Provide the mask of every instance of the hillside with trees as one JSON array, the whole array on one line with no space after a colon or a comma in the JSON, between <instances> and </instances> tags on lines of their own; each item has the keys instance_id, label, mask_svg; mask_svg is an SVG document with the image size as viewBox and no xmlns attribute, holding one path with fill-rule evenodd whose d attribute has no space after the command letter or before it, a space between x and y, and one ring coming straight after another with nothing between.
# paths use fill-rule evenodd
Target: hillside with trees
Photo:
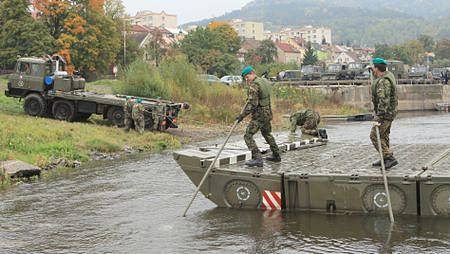
<instances>
[{"instance_id":1,"label":"hillside with trees","mask_svg":"<svg viewBox=\"0 0 450 254\"><path fill-rule=\"evenodd\" d=\"M450 37L450 1L438 0L423 1L419 0L408 1L404 0L396 0L392 1L384 0L377 1L359 0L342 1L332 0L328 1L318 0L255 0L240 9L216 18L214 20L242 19L263 22L266 30L276 31L283 27L300 27L305 25L324 26L330 27L333 31L333 42L355 45L364 45L373 46L377 43L388 44L398 44L416 38L423 33L438 38ZM190 24L207 24L213 20L208 19Z\"/></svg>"}]
</instances>

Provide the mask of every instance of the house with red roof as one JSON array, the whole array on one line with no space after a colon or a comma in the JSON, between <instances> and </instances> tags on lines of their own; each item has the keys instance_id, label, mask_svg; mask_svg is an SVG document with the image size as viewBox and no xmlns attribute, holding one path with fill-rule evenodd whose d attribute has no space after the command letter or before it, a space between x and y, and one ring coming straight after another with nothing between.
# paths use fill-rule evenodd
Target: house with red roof
<instances>
[{"instance_id":1,"label":"house with red roof","mask_svg":"<svg viewBox=\"0 0 450 254\"><path fill-rule=\"evenodd\" d=\"M277 62L284 63L284 64L293 63L300 64L302 60L303 56L302 51L290 44L285 42L275 42L275 43L277 50Z\"/></svg>"}]
</instances>

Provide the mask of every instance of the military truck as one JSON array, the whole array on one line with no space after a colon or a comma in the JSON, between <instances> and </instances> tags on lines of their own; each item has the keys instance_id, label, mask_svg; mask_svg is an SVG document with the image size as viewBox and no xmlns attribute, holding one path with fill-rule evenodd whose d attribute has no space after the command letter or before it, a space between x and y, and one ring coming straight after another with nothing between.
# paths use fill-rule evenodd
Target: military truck
<instances>
[{"instance_id":1,"label":"military truck","mask_svg":"<svg viewBox=\"0 0 450 254\"><path fill-rule=\"evenodd\" d=\"M421 79L427 78L427 72L428 74L427 67L425 66L413 66L408 74L408 78L413 79Z\"/></svg>"},{"instance_id":2,"label":"military truck","mask_svg":"<svg viewBox=\"0 0 450 254\"><path fill-rule=\"evenodd\" d=\"M301 70L302 78L300 79L305 80L320 80L322 75L323 69L322 67L318 66L308 65L304 65L306 66L302 66Z\"/></svg>"},{"instance_id":3,"label":"military truck","mask_svg":"<svg viewBox=\"0 0 450 254\"><path fill-rule=\"evenodd\" d=\"M321 78L321 79L326 80L335 80L337 79L337 75L342 69L342 65L340 64L329 64L326 68L324 72L322 73Z\"/></svg>"},{"instance_id":4,"label":"military truck","mask_svg":"<svg viewBox=\"0 0 450 254\"><path fill-rule=\"evenodd\" d=\"M403 62L402 61L392 60L388 60L388 64L387 67L390 72L392 72L397 79L403 79L408 78L408 74L405 70L405 67Z\"/></svg>"},{"instance_id":5,"label":"military truck","mask_svg":"<svg viewBox=\"0 0 450 254\"><path fill-rule=\"evenodd\" d=\"M9 97L24 99L23 109L28 115L35 116L43 116L54 117L55 119L69 121L79 121L88 119L93 114L101 115L115 125L121 127L123 126L124 116L123 106L126 97L122 95L101 94L85 91L85 79L76 74L70 76L65 69L65 63L64 58L57 56L33 57L26 57L18 59L14 72L10 74L5 95ZM146 128L150 129L165 130L169 128L177 128L176 120L181 109L186 109L190 106L185 103L175 103L170 101L146 98L142 98L146 111L145 115L146 123Z\"/></svg>"},{"instance_id":6,"label":"military truck","mask_svg":"<svg viewBox=\"0 0 450 254\"><path fill-rule=\"evenodd\" d=\"M302 77L301 72L300 70L284 70L286 71L281 71L277 76L277 81L297 81L301 80Z\"/></svg>"}]
</instances>

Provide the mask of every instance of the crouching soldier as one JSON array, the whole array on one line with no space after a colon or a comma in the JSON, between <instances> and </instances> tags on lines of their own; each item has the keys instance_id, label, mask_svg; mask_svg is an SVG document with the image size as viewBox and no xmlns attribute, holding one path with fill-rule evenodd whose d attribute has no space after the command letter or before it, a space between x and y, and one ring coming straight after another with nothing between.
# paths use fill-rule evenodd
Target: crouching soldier
<instances>
[{"instance_id":1,"label":"crouching soldier","mask_svg":"<svg viewBox=\"0 0 450 254\"><path fill-rule=\"evenodd\" d=\"M145 126L145 120L144 116L145 110L144 106L142 103L142 99L138 98L133 106L132 111L132 118L134 122L136 131L137 131L141 134L145 133L144 132Z\"/></svg>"},{"instance_id":2,"label":"crouching soldier","mask_svg":"<svg viewBox=\"0 0 450 254\"><path fill-rule=\"evenodd\" d=\"M124 105L124 125L125 131L128 132L132 127L133 126L132 111L134 103L134 102L131 96L127 96Z\"/></svg>"},{"instance_id":3,"label":"crouching soldier","mask_svg":"<svg viewBox=\"0 0 450 254\"><path fill-rule=\"evenodd\" d=\"M314 111L310 109L305 109L299 111L295 113L290 116L290 131L293 135L298 127L296 126L300 126L300 128L303 134L305 134L313 136L318 136L318 126L320 122L320 117L319 113Z\"/></svg>"}]
</instances>

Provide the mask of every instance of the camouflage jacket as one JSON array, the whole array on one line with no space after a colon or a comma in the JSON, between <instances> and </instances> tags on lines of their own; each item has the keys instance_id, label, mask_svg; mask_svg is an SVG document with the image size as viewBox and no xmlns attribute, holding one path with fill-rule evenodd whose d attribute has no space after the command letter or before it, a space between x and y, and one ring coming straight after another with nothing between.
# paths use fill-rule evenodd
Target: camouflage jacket
<instances>
[{"instance_id":1,"label":"camouflage jacket","mask_svg":"<svg viewBox=\"0 0 450 254\"><path fill-rule=\"evenodd\" d=\"M133 105L132 112L132 118L135 119L143 119L144 117L145 109L144 105L140 103L137 103Z\"/></svg>"},{"instance_id":2,"label":"camouflage jacket","mask_svg":"<svg viewBox=\"0 0 450 254\"><path fill-rule=\"evenodd\" d=\"M297 125L303 125L308 119L315 118L317 113L314 111L310 109L303 109L305 110L301 110L291 115L290 119L292 120L296 120Z\"/></svg>"},{"instance_id":3,"label":"camouflage jacket","mask_svg":"<svg viewBox=\"0 0 450 254\"><path fill-rule=\"evenodd\" d=\"M129 99L124 102L124 112L126 116L131 117L132 115L132 111L134 103L131 99Z\"/></svg>"},{"instance_id":4,"label":"camouflage jacket","mask_svg":"<svg viewBox=\"0 0 450 254\"><path fill-rule=\"evenodd\" d=\"M384 77L375 79L372 83L371 89L372 95L372 100L374 108L375 114L381 119L389 120L393 120L397 114L398 100L397 94L396 81L394 76L391 72L387 71Z\"/></svg>"},{"instance_id":5,"label":"camouflage jacket","mask_svg":"<svg viewBox=\"0 0 450 254\"><path fill-rule=\"evenodd\" d=\"M244 117L251 114L253 119L268 120L272 120L271 101L271 87L270 83L266 80L262 78L257 77L253 82L249 83L247 94L248 99L248 103L243 113Z\"/></svg>"}]
</instances>

